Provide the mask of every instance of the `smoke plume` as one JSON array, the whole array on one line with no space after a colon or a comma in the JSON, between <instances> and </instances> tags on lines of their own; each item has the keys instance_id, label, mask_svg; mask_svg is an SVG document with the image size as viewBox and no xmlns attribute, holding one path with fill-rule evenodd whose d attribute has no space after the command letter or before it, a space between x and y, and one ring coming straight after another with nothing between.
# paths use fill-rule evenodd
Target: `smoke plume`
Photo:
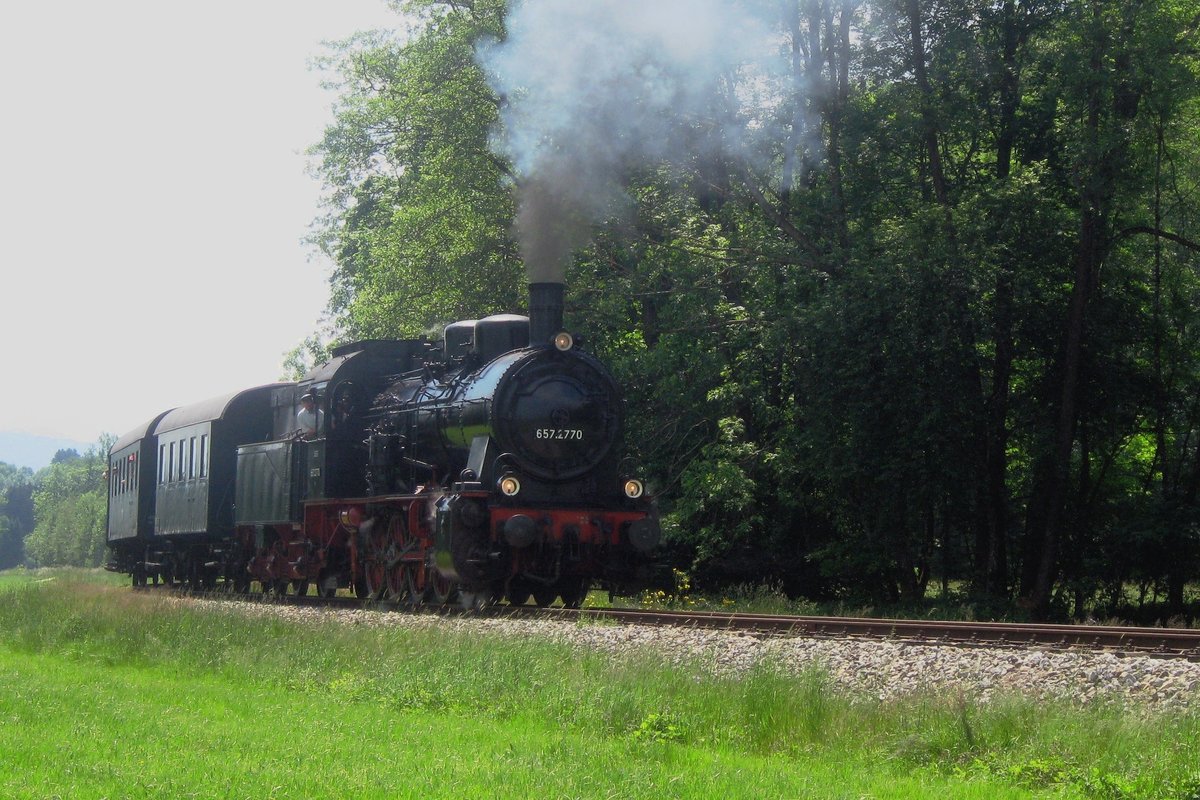
<instances>
[{"instance_id":1,"label":"smoke plume","mask_svg":"<svg viewBox=\"0 0 1200 800\"><path fill-rule=\"evenodd\" d=\"M532 281L561 281L571 252L588 241L593 225L623 212L630 202L623 188L631 170L708 150L739 148L749 120L743 106L747 87L760 79L779 47L766 24L751 11L751 0L525 0L509 12L507 40L478 48L478 58L505 104L494 147L515 165L518 175L519 206L516 233Z\"/></svg>"}]
</instances>

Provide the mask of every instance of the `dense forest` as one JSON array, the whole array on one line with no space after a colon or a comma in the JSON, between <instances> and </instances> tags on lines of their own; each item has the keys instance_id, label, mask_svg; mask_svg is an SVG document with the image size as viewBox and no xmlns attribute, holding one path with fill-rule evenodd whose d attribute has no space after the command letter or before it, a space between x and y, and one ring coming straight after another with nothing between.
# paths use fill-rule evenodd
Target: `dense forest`
<instances>
[{"instance_id":1,"label":"dense forest","mask_svg":"<svg viewBox=\"0 0 1200 800\"><path fill-rule=\"evenodd\" d=\"M542 237L564 248L569 324L611 365L628 391L629 445L656 483L673 556L699 586L768 581L795 595L910 600L940 582L982 603L1013 604L1042 616L1111 608L1130 588L1180 611L1200 571L1200 11L1196 0L758 0L564 3L551 0L413 0L397 4L397 29L344 42L322 65L339 94L336 120L313 150L313 169L327 185L327 215L317 222L315 241L334 260L330 321L336 339L419 335L449 320L523 308L530 218L542 213Z\"/></svg>"},{"instance_id":2,"label":"dense forest","mask_svg":"<svg viewBox=\"0 0 1200 800\"><path fill-rule=\"evenodd\" d=\"M37 471L0 462L0 570L23 565L38 566L99 566L104 563L107 553L105 540L107 451L115 437L105 436L82 456L73 449L58 450L49 466Z\"/></svg>"}]
</instances>

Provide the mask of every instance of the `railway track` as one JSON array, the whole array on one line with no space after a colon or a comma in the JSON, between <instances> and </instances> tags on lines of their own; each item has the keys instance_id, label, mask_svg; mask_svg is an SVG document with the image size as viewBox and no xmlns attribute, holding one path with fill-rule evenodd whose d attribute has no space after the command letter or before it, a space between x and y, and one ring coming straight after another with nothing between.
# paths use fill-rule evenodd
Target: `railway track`
<instances>
[{"instance_id":1,"label":"railway track","mask_svg":"<svg viewBox=\"0 0 1200 800\"><path fill-rule=\"evenodd\" d=\"M375 608L381 611L451 615L473 615L488 618L539 618L725 630L753 635L822 638L862 638L928 645L1001 648L1079 649L1200 662L1200 630L1140 627L949 621L774 615L716 612L610 608L575 609L498 605L466 611L456 606L420 606L415 608L348 597L325 598L289 595L233 595L222 591L199 593L182 590L185 595L215 599L334 608Z\"/></svg>"},{"instance_id":2,"label":"railway track","mask_svg":"<svg viewBox=\"0 0 1200 800\"><path fill-rule=\"evenodd\" d=\"M822 638L867 638L933 645L1040 648L1057 650L1084 649L1200 661L1200 630L1131 627L884 619L839 617L783 616L705 612L626 611L618 609L588 610L577 613L644 624L688 625L707 628L719 628L765 634Z\"/></svg>"}]
</instances>

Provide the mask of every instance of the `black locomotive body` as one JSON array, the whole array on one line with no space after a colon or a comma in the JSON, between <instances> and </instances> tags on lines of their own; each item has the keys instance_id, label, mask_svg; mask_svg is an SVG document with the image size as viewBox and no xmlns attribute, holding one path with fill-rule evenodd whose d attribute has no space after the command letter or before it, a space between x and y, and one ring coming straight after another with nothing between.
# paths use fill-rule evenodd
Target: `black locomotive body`
<instances>
[{"instance_id":1,"label":"black locomotive body","mask_svg":"<svg viewBox=\"0 0 1200 800\"><path fill-rule=\"evenodd\" d=\"M531 288L531 317L502 315L448 325L438 347L422 341L368 341L345 346L297 383L271 384L169 412L117 441L109 455L114 476L129 472L136 461L143 482L135 493L119 480L110 481L109 544L115 569L133 574L134 580L187 580L199 586L221 582L243 592L256 583L268 592L307 591L313 584L324 595L349 586L361 597L412 602L431 598L477 604L500 599L577 605L592 584L620 593L636 591L654 580L649 554L659 542L659 523L641 480L620 457L623 400L609 371L562 330L562 286L536 283ZM297 404L304 394L316 397L315 431L303 437L297 430Z\"/></svg>"}]
</instances>

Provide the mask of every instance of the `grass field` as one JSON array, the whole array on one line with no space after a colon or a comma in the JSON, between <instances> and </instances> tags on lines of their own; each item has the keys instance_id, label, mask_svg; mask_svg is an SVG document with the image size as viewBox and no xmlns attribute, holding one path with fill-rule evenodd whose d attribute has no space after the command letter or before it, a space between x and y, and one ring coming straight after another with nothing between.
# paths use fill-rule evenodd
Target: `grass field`
<instances>
[{"instance_id":1,"label":"grass field","mask_svg":"<svg viewBox=\"0 0 1200 800\"><path fill-rule=\"evenodd\" d=\"M855 701L832 692L819 672L789 678L768 666L737 682L708 677L698 665L669 666L644 655L615 660L542 641L516 641L430 630L307 623L191 609L79 573L0 574L0 797L412 798L1002 798L1043 797L1200 799L1200 719L1195 715L1153 715L1109 706L1080 710L1015 700L972 709L956 698L921 697L898 703Z\"/></svg>"}]
</instances>

